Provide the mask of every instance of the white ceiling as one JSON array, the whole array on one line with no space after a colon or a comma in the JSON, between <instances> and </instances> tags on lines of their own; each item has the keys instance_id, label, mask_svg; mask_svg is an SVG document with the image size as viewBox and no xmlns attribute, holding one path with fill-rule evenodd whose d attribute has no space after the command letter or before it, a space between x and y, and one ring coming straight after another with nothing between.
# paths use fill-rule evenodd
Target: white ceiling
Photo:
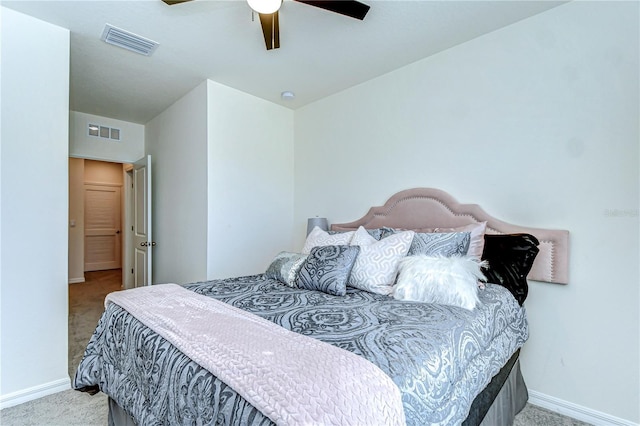
<instances>
[{"instance_id":1,"label":"white ceiling","mask_svg":"<svg viewBox=\"0 0 640 426\"><path fill-rule=\"evenodd\" d=\"M280 12L281 49L266 51L258 18L252 20L252 12L244 0L219 1L201 0L170 6L159 0L124 1L120 0L102 1L2 1L2 5L71 30L71 61L70 104L71 110L144 124L207 78L261 98L295 109L448 48L557 6L566 1L456 1L398 1L362 0L372 7L363 22L289 0L285 0ZM100 40L106 22L155 41L161 44L152 56L146 57L105 43ZM286 89L296 93L294 101L282 101L279 94Z\"/></svg>"}]
</instances>

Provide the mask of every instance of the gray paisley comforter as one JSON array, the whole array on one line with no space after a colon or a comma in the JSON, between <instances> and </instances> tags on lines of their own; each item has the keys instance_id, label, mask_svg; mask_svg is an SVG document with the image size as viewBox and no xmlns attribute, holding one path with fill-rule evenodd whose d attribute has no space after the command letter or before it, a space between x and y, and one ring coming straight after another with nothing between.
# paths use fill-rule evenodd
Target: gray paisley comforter
<instances>
[{"instance_id":1,"label":"gray paisley comforter","mask_svg":"<svg viewBox=\"0 0 640 426\"><path fill-rule=\"evenodd\" d=\"M481 305L473 311L448 306L400 301L348 287L346 296L338 297L319 292L290 288L260 275L186 285L189 290L220 300L270 320L290 330L313 337L363 356L387 373L401 390L408 425L459 425L466 417L473 400L528 337L528 331L525 312L505 288L490 284L480 292ZM115 304L110 304L104 313L90 341L75 377L74 388L86 391L104 391L141 425L266 425L272 422L242 398L232 389L176 349Z\"/></svg>"}]
</instances>

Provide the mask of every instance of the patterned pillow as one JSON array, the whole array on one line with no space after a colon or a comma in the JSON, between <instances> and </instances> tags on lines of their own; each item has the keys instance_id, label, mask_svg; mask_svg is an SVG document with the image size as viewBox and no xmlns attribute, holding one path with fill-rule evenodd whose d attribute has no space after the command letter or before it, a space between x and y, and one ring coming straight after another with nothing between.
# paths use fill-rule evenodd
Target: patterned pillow
<instances>
[{"instance_id":1,"label":"patterned pillow","mask_svg":"<svg viewBox=\"0 0 640 426\"><path fill-rule=\"evenodd\" d=\"M398 264L401 259L406 256L415 234L413 231L401 231L377 241L361 226L355 233L350 245L356 245L361 247L360 253L356 261L348 283L349 286L374 293L389 295L396 277Z\"/></svg>"},{"instance_id":2,"label":"patterned pillow","mask_svg":"<svg viewBox=\"0 0 640 426\"><path fill-rule=\"evenodd\" d=\"M346 285L357 257L360 251L360 247L356 246L340 245L331 245L329 246L320 246L312 248L297 277L297 287L306 289L322 291L322 292L338 296L344 296L346 293Z\"/></svg>"},{"instance_id":3,"label":"patterned pillow","mask_svg":"<svg viewBox=\"0 0 640 426\"><path fill-rule=\"evenodd\" d=\"M296 279L300 269L308 257L306 254L294 253L283 251L276 256L265 273L265 277L273 279L285 284L290 287L296 287Z\"/></svg>"},{"instance_id":4,"label":"patterned pillow","mask_svg":"<svg viewBox=\"0 0 640 426\"><path fill-rule=\"evenodd\" d=\"M463 256L467 254L470 242L470 232L456 232L452 233L416 233L408 253L409 256L419 255L420 254L432 256L442 256L446 257L457 256Z\"/></svg>"},{"instance_id":5,"label":"patterned pillow","mask_svg":"<svg viewBox=\"0 0 640 426\"><path fill-rule=\"evenodd\" d=\"M310 254L312 247L334 245L349 245L355 231L351 231L342 233L332 234L322 230L318 227L315 227L307 237L302 252L304 254Z\"/></svg>"},{"instance_id":6,"label":"patterned pillow","mask_svg":"<svg viewBox=\"0 0 640 426\"><path fill-rule=\"evenodd\" d=\"M368 229L365 230L373 237L377 240L380 240L385 237L392 234L395 230L393 228L383 227L382 228ZM348 231L333 231L331 230L327 232L331 235L335 235L335 234L347 232ZM354 231L349 231L352 232Z\"/></svg>"},{"instance_id":7,"label":"patterned pillow","mask_svg":"<svg viewBox=\"0 0 640 426\"><path fill-rule=\"evenodd\" d=\"M397 299L430 303L436 303L461 307L472 311L479 302L477 280L485 278L481 271L481 266L485 266L473 258L456 256L451 257L418 255L407 257L401 260L399 267L399 274L397 282L393 289L393 297Z\"/></svg>"},{"instance_id":8,"label":"patterned pillow","mask_svg":"<svg viewBox=\"0 0 640 426\"><path fill-rule=\"evenodd\" d=\"M488 267L483 271L487 282L501 285L511 292L521 306L524 302L528 293L528 287L527 276L539 251L538 247L539 241L531 234L517 234L495 235L486 234L482 259L488 261Z\"/></svg>"},{"instance_id":9,"label":"patterned pillow","mask_svg":"<svg viewBox=\"0 0 640 426\"><path fill-rule=\"evenodd\" d=\"M484 236L486 231L487 221L480 222L452 228L445 228L441 227L435 228L426 228L414 229L415 232L420 233L440 233L463 232L470 232L470 239L469 248L466 254L480 261L482 255L485 242Z\"/></svg>"}]
</instances>

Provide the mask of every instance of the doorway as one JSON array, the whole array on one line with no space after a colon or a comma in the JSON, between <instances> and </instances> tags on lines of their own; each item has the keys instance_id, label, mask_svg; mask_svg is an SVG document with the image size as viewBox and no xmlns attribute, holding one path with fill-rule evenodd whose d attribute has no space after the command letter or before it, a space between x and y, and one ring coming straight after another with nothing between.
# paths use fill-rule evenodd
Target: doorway
<instances>
[{"instance_id":1,"label":"doorway","mask_svg":"<svg viewBox=\"0 0 640 426\"><path fill-rule=\"evenodd\" d=\"M156 243L152 241L151 186L151 157L147 155L134 163L119 163L77 158L69 158L69 248L68 259L69 283L85 283L85 272L104 270L121 269L121 286L126 289L152 284L152 248Z\"/></svg>"},{"instance_id":2,"label":"doorway","mask_svg":"<svg viewBox=\"0 0 640 426\"><path fill-rule=\"evenodd\" d=\"M123 239L123 226L127 226L131 220L128 216L131 209L130 194L126 187L128 174L133 165L127 164L76 158L69 158L69 283L85 283L85 273L92 271L123 269L131 262L127 260L130 249L127 248L127 241ZM122 284L126 281L123 273Z\"/></svg>"}]
</instances>

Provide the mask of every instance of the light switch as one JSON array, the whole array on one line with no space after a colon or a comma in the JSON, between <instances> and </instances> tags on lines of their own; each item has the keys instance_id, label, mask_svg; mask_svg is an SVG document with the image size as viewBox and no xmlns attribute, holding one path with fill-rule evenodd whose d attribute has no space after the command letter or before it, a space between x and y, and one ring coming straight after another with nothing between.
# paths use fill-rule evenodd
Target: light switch
<instances>
[{"instance_id":1,"label":"light switch","mask_svg":"<svg viewBox=\"0 0 640 426\"><path fill-rule=\"evenodd\" d=\"M76 221L73 219L69 221L70 228L71 227L75 227L76 225Z\"/></svg>"}]
</instances>

